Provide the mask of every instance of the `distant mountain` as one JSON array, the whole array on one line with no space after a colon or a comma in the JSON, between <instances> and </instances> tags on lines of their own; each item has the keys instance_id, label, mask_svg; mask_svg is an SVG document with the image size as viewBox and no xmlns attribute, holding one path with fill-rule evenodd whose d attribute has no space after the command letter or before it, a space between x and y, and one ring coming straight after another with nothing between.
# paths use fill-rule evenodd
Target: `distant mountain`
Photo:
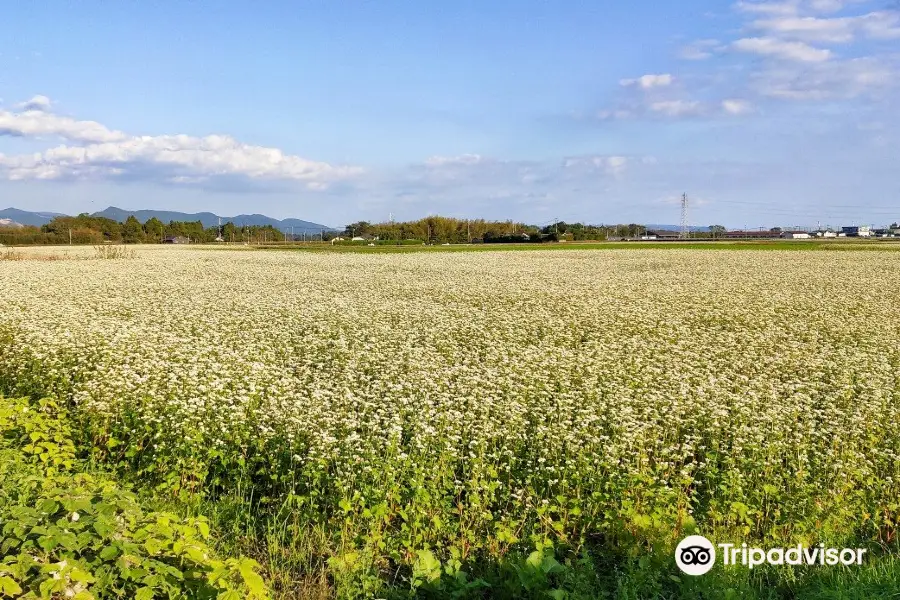
<instances>
[{"instance_id":1,"label":"distant mountain","mask_svg":"<svg viewBox=\"0 0 900 600\"><path fill-rule=\"evenodd\" d=\"M9 219L19 224L23 225L40 226L50 222L56 216L64 216L60 213L46 212L33 212L25 211L11 207L6 209L0 210L0 219Z\"/></svg>"},{"instance_id":2,"label":"distant mountain","mask_svg":"<svg viewBox=\"0 0 900 600\"><path fill-rule=\"evenodd\" d=\"M170 221L201 221L204 227L210 227L218 225L220 216L209 212L195 213L185 213L170 211L146 210L129 211L115 207L111 207L92 215L123 222L130 216L134 216L142 223L154 217L166 224ZM259 214L244 214L231 217L222 216L220 221L224 224L230 221L236 225L259 226L269 225L282 231L292 227L295 234L306 233L318 233L323 230L331 232L334 228L320 224L293 218L280 220Z\"/></svg>"},{"instance_id":3,"label":"distant mountain","mask_svg":"<svg viewBox=\"0 0 900 600\"><path fill-rule=\"evenodd\" d=\"M190 214L172 211L142 210L130 211L111 206L102 211L93 213L91 216L102 217L124 223L129 216L135 216L142 224L148 220L155 217L164 223L171 221L201 221L206 228L218 223L218 216L210 212L206 212ZM226 222L223 217L223 223Z\"/></svg>"},{"instance_id":4,"label":"distant mountain","mask_svg":"<svg viewBox=\"0 0 900 600\"><path fill-rule=\"evenodd\" d=\"M24 227L24 225L13 220L8 218L0 218L0 227L13 228L20 228Z\"/></svg>"}]
</instances>

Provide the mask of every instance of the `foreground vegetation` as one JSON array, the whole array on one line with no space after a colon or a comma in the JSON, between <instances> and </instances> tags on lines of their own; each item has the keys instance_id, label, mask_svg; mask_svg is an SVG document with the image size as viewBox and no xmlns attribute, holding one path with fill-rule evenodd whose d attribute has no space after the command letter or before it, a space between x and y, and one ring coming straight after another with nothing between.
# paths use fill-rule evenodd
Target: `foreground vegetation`
<instances>
[{"instance_id":1,"label":"foreground vegetation","mask_svg":"<svg viewBox=\"0 0 900 600\"><path fill-rule=\"evenodd\" d=\"M897 254L890 252L739 252L674 249L668 251L384 254L222 251L141 247L133 261L9 261L0 280L0 385L9 396L51 397L62 406L80 471L101 472L140 493L140 501L187 519L206 514L219 556L249 555L261 562L268 582L281 597L744 598L895 597L900 573L897 532L900 515L900 382L900 315L896 300ZM717 541L775 546L801 543L864 547L871 558L861 567L716 569L701 578L682 576L671 555L677 540L694 531Z\"/></svg>"},{"instance_id":2,"label":"foreground vegetation","mask_svg":"<svg viewBox=\"0 0 900 600\"><path fill-rule=\"evenodd\" d=\"M27 399L0 399L0 475L5 483L0 498L0 597L31 598L72 598L79 600L111 598L175 598L237 600L246 598L265 599L270 595L251 558L217 560L208 545L209 523L203 518L182 518L171 513L145 511L134 494L128 492L103 473L84 473L63 408L50 398L33 403Z\"/></svg>"}]
</instances>

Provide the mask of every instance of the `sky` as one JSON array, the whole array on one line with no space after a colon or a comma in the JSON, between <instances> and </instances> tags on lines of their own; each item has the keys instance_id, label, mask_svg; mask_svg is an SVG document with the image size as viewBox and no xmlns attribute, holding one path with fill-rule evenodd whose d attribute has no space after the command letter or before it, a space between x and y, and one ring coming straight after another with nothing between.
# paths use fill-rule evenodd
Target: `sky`
<instances>
[{"instance_id":1,"label":"sky","mask_svg":"<svg viewBox=\"0 0 900 600\"><path fill-rule=\"evenodd\" d=\"M743 228L856 224L885 225L900 220L900 8L897 0L581 1L556 0L317 2L119 2L45 0L6 5L0 27L0 206L74 214L114 207L296 217L337 227L359 220L413 219L436 214L466 218L512 219L539 225L553 221L679 223L681 194L688 194L688 223Z\"/></svg>"}]
</instances>

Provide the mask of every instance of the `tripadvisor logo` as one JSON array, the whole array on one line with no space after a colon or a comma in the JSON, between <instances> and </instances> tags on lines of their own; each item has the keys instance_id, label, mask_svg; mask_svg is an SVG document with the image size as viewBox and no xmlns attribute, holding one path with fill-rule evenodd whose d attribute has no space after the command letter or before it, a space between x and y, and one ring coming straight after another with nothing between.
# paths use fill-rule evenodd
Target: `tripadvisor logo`
<instances>
[{"instance_id":1,"label":"tripadvisor logo","mask_svg":"<svg viewBox=\"0 0 900 600\"><path fill-rule=\"evenodd\" d=\"M712 543L707 538L697 535L692 535L683 539L676 548L675 555L675 559L678 566L685 574L697 576L707 573L713 566L715 562L716 553Z\"/></svg>"},{"instance_id":2,"label":"tripadvisor logo","mask_svg":"<svg viewBox=\"0 0 900 600\"><path fill-rule=\"evenodd\" d=\"M716 546L721 550L722 562L724 566L742 565L751 568L765 564L774 565L820 565L834 566L839 564L848 565L861 565L866 549L858 548L825 548L824 544L808 547L801 544L787 548L772 548L767 550L750 547L745 543L739 545L728 543L721 543L714 546L707 538L697 535L692 535L683 539L675 549L675 560L680 570L686 574L696 576L705 574L714 566L716 559Z\"/></svg>"}]
</instances>

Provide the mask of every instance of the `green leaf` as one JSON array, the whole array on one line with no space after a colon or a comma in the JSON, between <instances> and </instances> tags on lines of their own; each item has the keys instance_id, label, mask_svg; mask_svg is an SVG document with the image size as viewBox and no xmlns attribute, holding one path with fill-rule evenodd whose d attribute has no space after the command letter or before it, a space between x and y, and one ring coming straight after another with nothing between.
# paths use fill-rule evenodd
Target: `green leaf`
<instances>
[{"instance_id":1,"label":"green leaf","mask_svg":"<svg viewBox=\"0 0 900 600\"><path fill-rule=\"evenodd\" d=\"M99 555L102 560L106 561L110 561L114 559L118 556L119 552L118 548L115 546L109 545L111 546L106 546L100 551Z\"/></svg>"},{"instance_id":2,"label":"green leaf","mask_svg":"<svg viewBox=\"0 0 900 600\"><path fill-rule=\"evenodd\" d=\"M47 535L49 536L41 536L38 540L38 544L44 551L49 552L55 548L58 544L58 540L53 536Z\"/></svg>"},{"instance_id":3,"label":"green leaf","mask_svg":"<svg viewBox=\"0 0 900 600\"><path fill-rule=\"evenodd\" d=\"M135 597L136 600L152 600L154 597L154 590L149 587L142 587L137 590Z\"/></svg>"},{"instance_id":4,"label":"green leaf","mask_svg":"<svg viewBox=\"0 0 900 600\"><path fill-rule=\"evenodd\" d=\"M530 554L526 560L527 564L536 570L540 570L543 560L543 556L544 556L542 551L535 550Z\"/></svg>"},{"instance_id":5,"label":"green leaf","mask_svg":"<svg viewBox=\"0 0 900 600\"><path fill-rule=\"evenodd\" d=\"M541 566L542 571L546 574L556 573L564 570L564 567L552 556L544 556Z\"/></svg>"},{"instance_id":6,"label":"green leaf","mask_svg":"<svg viewBox=\"0 0 900 600\"><path fill-rule=\"evenodd\" d=\"M7 596L16 596L22 593L23 590L15 580L8 576L0 575L0 593Z\"/></svg>"},{"instance_id":7,"label":"green leaf","mask_svg":"<svg viewBox=\"0 0 900 600\"><path fill-rule=\"evenodd\" d=\"M151 556L155 555L161 551L163 547L163 543L158 540L154 538L150 538L145 541L144 546L146 550Z\"/></svg>"},{"instance_id":8,"label":"green leaf","mask_svg":"<svg viewBox=\"0 0 900 600\"><path fill-rule=\"evenodd\" d=\"M203 538L208 538L210 534L210 529L208 524L204 521L198 521L196 524L198 529L200 533Z\"/></svg>"},{"instance_id":9,"label":"green leaf","mask_svg":"<svg viewBox=\"0 0 900 600\"><path fill-rule=\"evenodd\" d=\"M250 592L252 597L264 598L267 592L265 584L261 576L255 572L255 568L256 564L252 561L248 560L242 560L239 566L239 571Z\"/></svg>"},{"instance_id":10,"label":"green leaf","mask_svg":"<svg viewBox=\"0 0 900 600\"><path fill-rule=\"evenodd\" d=\"M54 515L59 509L59 504L55 501L51 499L45 499L40 503L39 508L43 513L50 515Z\"/></svg>"},{"instance_id":11,"label":"green leaf","mask_svg":"<svg viewBox=\"0 0 900 600\"><path fill-rule=\"evenodd\" d=\"M67 575L74 581L81 583L91 583L95 581L94 577L90 574L76 567L74 567Z\"/></svg>"}]
</instances>

